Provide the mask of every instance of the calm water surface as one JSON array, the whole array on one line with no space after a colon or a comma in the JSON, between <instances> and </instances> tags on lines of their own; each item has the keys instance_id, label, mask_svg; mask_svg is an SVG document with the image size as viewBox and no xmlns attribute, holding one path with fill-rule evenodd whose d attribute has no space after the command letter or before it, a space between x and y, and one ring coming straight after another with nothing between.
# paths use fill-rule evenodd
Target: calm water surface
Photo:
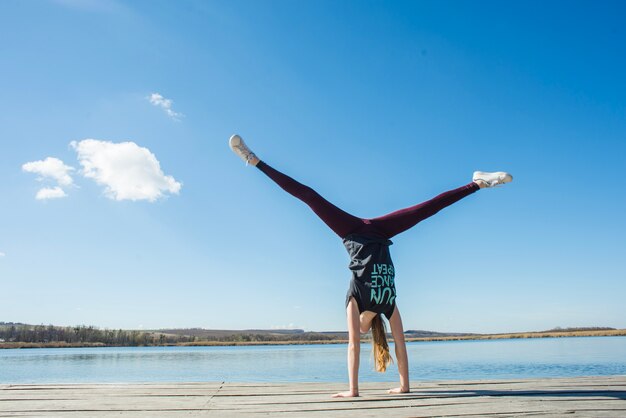
<instances>
[{"instance_id":1,"label":"calm water surface","mask_svg":"<svg viewBox=\"0 0 626 418\"><path fill-rule=\"evenodd\" d=\"M230 381L263 382L292 382L303 381L338 382L347 380L346 357L346 345L307 345L303 346L104 348L18 349L0 350L0 383L120 382ZM481 379L615 375L626 375L626 337L580 337L576 338L556 338L408 343L411 380ZM397 381L397 370L394 365L384 374L374 372L371 357L371 346L363 344L360 375L363 381Z\"/></svg>"}]
</instances>

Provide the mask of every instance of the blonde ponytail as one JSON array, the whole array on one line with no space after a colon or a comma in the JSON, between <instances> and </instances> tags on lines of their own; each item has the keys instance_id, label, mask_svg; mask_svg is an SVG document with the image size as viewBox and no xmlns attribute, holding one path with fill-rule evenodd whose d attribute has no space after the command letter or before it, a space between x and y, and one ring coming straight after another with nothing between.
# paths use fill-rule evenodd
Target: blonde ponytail
<instances>
[{"instance_id":1,"label":"blonde ponytail","mask_svg":"<svg viewBox=\"0 0 626 418\"><path fill-rule=\"evenodd\" d=\"M385 372L387 367L392 361L386 336L386 328L380 314L378 314L373 318L371 327L373 343L373 353L375 365L375 370L379 372Z\"/></svg>"}]
</instances>

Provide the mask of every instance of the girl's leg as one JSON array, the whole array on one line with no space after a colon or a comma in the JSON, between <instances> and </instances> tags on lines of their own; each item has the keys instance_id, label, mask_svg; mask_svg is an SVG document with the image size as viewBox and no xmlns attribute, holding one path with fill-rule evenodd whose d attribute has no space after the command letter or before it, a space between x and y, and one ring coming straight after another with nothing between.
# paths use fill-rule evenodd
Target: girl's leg
<instances>
[{"instance_id":1,"label":"girl's leg","mask_svg":"<svg viewBox=\"0 0 626 418\"><path fill-rule=\"evenodd\" d=\"M407 393L410 391L408 359L403 326L398 306L396 305L395 309L389 321L394 342L398 370L400 381L400 387L389 390L388 393Z\"/></svg>"},{"instance_id":2,"label":"girl's leg","mask_svg":"<svg viewBox=\"0 0 626 418\"><path fill-rule=\"evenodd\" d=\"M349 337L348 352L348 366L350 391L337 393L331 396L334 398L355 397L359 396L358 378L360 355L360 315L358 306L355 299L352 297L347 306L347 320Z\"/></svg>"},{"instance_id":3,"label":"girl's leg","mask_svg":"<svg viewBox=\"0 0 626 418\"><path fill-rule=\"evenodd\" d=\"M326 200L311 188L300 183L288 176L276 170L261 160L255 165L258 168L283 189L295 197L301 200L305 203L317 214L319 218L331 228L339 237L343 238L356 230L363 225L363 220L352 215L338 208Z\"/></svg>"},{"instance_id":4,"label":"girl's leg","mask_svg":"<svg viewBox=\"0 0 626 418\"><path fill-rule=\"evenodd\" d=\"M421 221L435 214L442 209L481 189L474 181L464 186L443 193L430 200L408 208L402 209L384 216L376 218L370 220L371 224L387 238L390 238L412 227Z\"/></svg>"}]
</instances>

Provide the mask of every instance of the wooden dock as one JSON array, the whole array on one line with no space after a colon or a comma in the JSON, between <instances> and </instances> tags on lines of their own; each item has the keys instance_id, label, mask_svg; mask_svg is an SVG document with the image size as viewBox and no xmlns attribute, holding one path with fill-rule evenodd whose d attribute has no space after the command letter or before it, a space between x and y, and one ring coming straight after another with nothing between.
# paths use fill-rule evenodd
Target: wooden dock
<instances>
[{"instance_id":1,"label":"wooden dock","mask_svg":"<svg viewBox=\"0 0 626 418\"><path fill-rule=\"evenodd\" d=\"M329 395L346 388L346 383L302 383L284 384L215 382L210 383L120 384L0 385L0 417L167 417L197 416L226 417L256 416L307 417L513 417L522 416L557 417L626 417L626 376L569 378L425 382L413 382L410 394L386 395L389 383L362 383L361 397L352 399L331 399Z\"/></svg>"}]
</instances>

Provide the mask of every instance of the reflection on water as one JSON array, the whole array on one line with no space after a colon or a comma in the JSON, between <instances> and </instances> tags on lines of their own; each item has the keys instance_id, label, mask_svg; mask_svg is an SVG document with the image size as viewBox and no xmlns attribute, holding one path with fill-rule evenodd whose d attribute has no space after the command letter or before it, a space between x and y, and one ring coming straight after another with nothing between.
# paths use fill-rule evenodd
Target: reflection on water
<instances>
[{"instance_id":1,"label":"reflection on water","mask_svg":"<svg viewBox=\"0 0 626 418\"><path fill-rule=\"evenodd\" d=\"M105 382L208 381L287 382L304 381L347 381L346 356L346 345L306 345L301 346L106 348L14 349L0 351L0 383ZM523 378L626 374L626 337L579 337L575 338L558 338L433 342L408 343L411 380ZM373 371L370 345L363 344L360 375L364 381L397 381L397 371L393 365L384 375Z\"/></svg>"}]
</instances>

